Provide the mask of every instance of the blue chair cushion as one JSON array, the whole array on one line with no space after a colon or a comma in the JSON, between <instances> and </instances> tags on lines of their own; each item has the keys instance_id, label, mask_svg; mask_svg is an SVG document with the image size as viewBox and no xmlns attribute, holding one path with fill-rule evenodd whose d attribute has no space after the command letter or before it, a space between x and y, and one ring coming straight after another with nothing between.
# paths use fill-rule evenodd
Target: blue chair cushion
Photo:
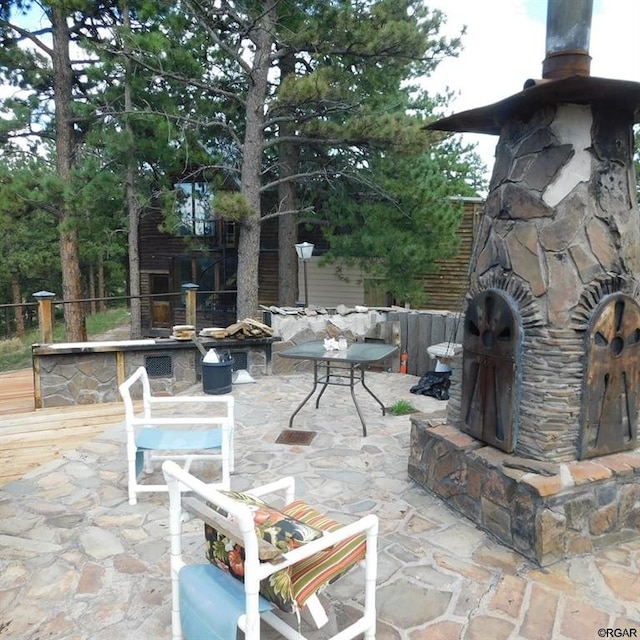
<instances>
[{"instance_id":1,"label":"blue chair cushion","mask_svg":"<svg viewBox=\"0 0 640 640\"><path fill-rule=\"evenodd\" d=\"M143 427L136 435L136 476L141 474L144 464L144 450L182 450L182 451L216 449L221 448L222 438L222 430L218 428L214 429L197 431L183 430L165 430L152 427Z\"/></svg>"},{"instance_id":2,"label":"blue chair cushion","mask_svg":"<svg viewBox=\"0 0 640 640\"><path fill-rule=\"evenodd\" d=\"M136 436L136 445L138 449L157 450L182 450L213 449L221 447L222 439L222 433L221 429L215 429L195 431L191 430L165 430L152 427L145 427L138 432Z\"/></svg>"},{"instance_id":3,"label":"blue chair cushion","mask_svg":"<svg viewBox=\"0 0 640 640\"><path fill-rule=\"evenodd\" d=\"M237 619L245 612L245 596L243 584L212 564L194 564L183 567L179 573L180 617L182 630L185 640L231 640L237 637ZM272 604L260 596L259 601L259 610L261 614L273 608Z\"/></svg>"}]
</instances>

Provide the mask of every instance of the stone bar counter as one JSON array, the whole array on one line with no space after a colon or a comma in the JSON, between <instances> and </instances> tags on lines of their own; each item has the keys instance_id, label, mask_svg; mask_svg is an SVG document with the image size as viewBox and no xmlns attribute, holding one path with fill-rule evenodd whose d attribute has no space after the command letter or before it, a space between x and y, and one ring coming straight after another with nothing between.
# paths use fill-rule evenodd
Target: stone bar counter
<instances>
[{"instance_id":1,"label":"stone bar counter","mask_svg":"<svg viewBox=\"0 0 640 640\"><path fill-rule=\"evenodd\" d=\"M181 393L202 379L201 355L193 341L157 338L153 339L47 344L36 344L32 348L36 408L119 401L118 385L140 366L147 368L154 393ZM266 337L238 339L200 339L206 349L214 348L221 353L229 352L235 360L234 369L246 369L252 375L265 375L271 372L271 344L279 338Z\"/></svg>"}]
</instances>

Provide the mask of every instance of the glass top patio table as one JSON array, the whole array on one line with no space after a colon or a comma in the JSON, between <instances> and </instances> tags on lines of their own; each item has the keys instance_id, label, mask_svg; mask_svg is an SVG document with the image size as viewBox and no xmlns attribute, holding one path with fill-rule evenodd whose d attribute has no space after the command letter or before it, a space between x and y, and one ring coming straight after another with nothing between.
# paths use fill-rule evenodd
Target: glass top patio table
<instances>
[{"instance_id":1,"label":"glass top patio table","mask_svg":"<svg viewBox=\"0 0 640 640\"><path fill-rule=\"evenodd\" d=\"M278 353L281 357L312 361L314 366L314 376L312 389L292 414L289 421L289 428L291 428L295 417L315 392L320 383L321 389L315 403L318 409L320 400L328 385L343 386L349 386L353 402L361 422L363 431L363 436L367 436L366 425L355 395L355 385L359 382L363 387L380 405L383 415L386 415L386 409L384 405L365 383L365 366L383 361L397 351L397 347L389 344L360 342L353 343L345 350L326 350L323 341L312 341L295 346Z\"/></svg>"}]
</instances>

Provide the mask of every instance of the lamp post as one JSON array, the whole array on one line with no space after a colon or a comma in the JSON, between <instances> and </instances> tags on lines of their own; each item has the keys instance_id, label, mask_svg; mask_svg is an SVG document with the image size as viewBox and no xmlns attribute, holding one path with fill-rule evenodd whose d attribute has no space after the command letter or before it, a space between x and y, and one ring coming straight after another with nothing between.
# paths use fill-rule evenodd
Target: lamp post
<instances>
[{"instance_id":1,"label":"lamp post","mask_svg":"<svg viewBox=\"0 0 640 640\"><path fill-rule=\"evenodd\" d=\"M303 264L304 281L305 301L305 307L308 307L308 292L307 269L307 262L311 259L314 247L314 244L306 242L295 244L296 254Z\"/></svg>"}]
</instances>

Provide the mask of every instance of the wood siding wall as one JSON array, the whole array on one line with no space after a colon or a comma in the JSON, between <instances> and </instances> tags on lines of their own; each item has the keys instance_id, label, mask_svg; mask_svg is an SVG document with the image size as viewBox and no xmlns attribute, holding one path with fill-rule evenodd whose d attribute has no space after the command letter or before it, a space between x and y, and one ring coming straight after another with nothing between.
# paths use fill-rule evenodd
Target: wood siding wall
<instances>
[{"instance_id":1,"label":"wood siding wall","mask_svg":"<svg viewBox=\"0 0 640 640\"><path fill-rule=\"evenodd\" d=\"M438 269L438 273L426 275L422 278L423 288L428 297L427 305L430 309L447 310L454 312L463 310L464 297L469 287L469 281L468 270L474 241L484 206L484 202L469 201L463 203L463 215L458 232L460 243L456 256L450 259L437 261L435 264Z\"/></svg>"},{"instance_id":2,"label":"wood siding wall","mask_svg":"<svg viewBox=\"0 0 640 640\"><path fill-rule=\"evenodd\" d=\"M464 298L469 286L468 270L475 237L484 207L484 202L478 199L463 202L463 214L458 231L460 242L456 256L450 259L437 261L435 265L438 269L437 273L425 275L420 278L428 298L426 306L430 309L458 312L463 310ZM309 304L317 306L335 308L339 303L352 307L356 305L385 306L388 302L383 294L377 295L374 286L366 294L365 279L359 268L343 267L339 270L342 277L336 275L336 265L319 266L320 257L314 255L307 265ZM304 275L302 263L299 262L298 276L299 288L299 300L304 302Z\"/></svg>"},{"instance_id":3,"label":"wood siding wall","mask_svg":"<svg viewBox=\"0 0 640 640\"><path fill-rule=\"evenodd\" d=\"M461 311L465 293L468 289L468 269L473 243L483 209L482 201L464 201L463 218L459 229L460 247L456 257L448 260L438 261L439 273L422 277L424 289L429 297L427 306L433 310ZM341 304L352 307L358 305L383 306L389 303L385 300L373 300L370 292L366 293L365 283L361 269L343 266L336 271L336 265L319 266L320 257L315 255L307 265L309 304L333 308ZM141 294L145 296L151 293L150 282L153 274L165 274L170 278L171 288L175 287L174 258L197 254L193 249L193 241L166 233L160 232L158 228L162 221L160 212L149 211L142 217L140 225L140 248ZM259 267L259 303L267 306L278 303L278 267L277 220L264 223L261 236L261 253ZM149 300L142 300L143 328L151 327L153 314ZM302 263L298 262L299 301L304 301L304 279ZM171 306L172 324L179 324L180 320L175 315L177 305L172 301ZM229 246L224 251L234 255L237 247ZM206 239L198 239L206 245ZM216 247L211 245L210 250L215 251Z\"/></svg>"},{"instance_id":4,"label":"wood siding wall","mask_svg":"<svg viewBox=\"0 0 640 640\"><path fill-rule=\"evenodd\" d=\"M313 256L307 264L308 298L308 303L313 306L334 308L341 304L351 307L364 304L364 284L362 272L359 268L333 264L320 266L320 256ZM298 261L299 301L304 302L305 293L304 286L304 269L302 261Z\"/></svg>"},{"instance_id":5,"label":"wood siding wall","mask_svg":"<svg viewBox=\"0 0 640 640\"><path fill-rule=\"evenodd\" d=\"M278 273L279 248L278 239L278 218L262 222L260 244L261 250L259 259L258 278L259 283L258 296L259 304L267 306L277 305L279 300Z\"/></svg>"},{"instance_id":6,"label":"wood siding wall","mask_svg":"<svg viewBox=\"0 0 640 640\"><path fill-rule=\"evenodd\" d=\"M260 256L258 277L259 283L258 300L261 305L269 306L278 304L279 295L278 282L278 253L274 251L267 252L263 251Z\"/></svg>"}]
</instances>

